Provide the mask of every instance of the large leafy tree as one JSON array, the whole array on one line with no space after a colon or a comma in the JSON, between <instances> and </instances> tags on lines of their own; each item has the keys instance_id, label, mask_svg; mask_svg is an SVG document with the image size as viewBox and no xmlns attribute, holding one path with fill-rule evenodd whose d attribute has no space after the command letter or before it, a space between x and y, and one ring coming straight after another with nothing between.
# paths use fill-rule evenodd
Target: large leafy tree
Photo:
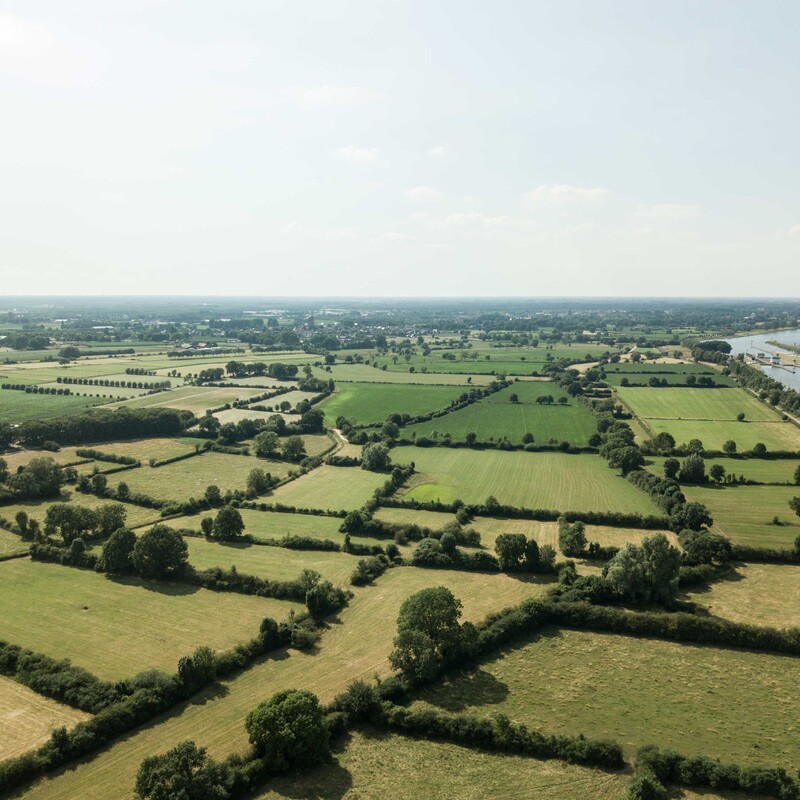
<instances>
[{"instance_id":1,"label":"large leafy tree","mask_svg":"<svg viewBox=\"0 0 800 800\"><path fill-rule=\"evenodd\" d=\"M132 557L137 538L132 530L124 528L120 528L110 535L103 545L102 552L102 560L105 571L111 574L125 574L133 571L133 562Z\"/></svg>"},{"instance_id":2,"label":"large leafy tree","mask_svg":"<svg viewBox=\"0 0 800 800\"><path fill-rule=\"evenodd\" d=\"M182 536L166 525L158 524L138 538L133 550L132 559L136 571L142 576L148 578L167 578L179 574L187 563L188 555L188 548Z\"/></svg>"},{"instance_id":3,"label":"large leafy tree","mask_svg":"<svg viewBox=\"0 0 800 800\"><path fill-rule=\"evenodd\" d=\"M232 506L223 506L218 512L213 524L213 536L218 539L225 540L233 540L239 537L244 531L245 525L240 512Z\"/></svg>"},{"instance_id":4,"label":"large leafy tree","mask_svg":"<svg viewBox=\"0 0 800 800\"><path fill-rule=\"evenodd\" d=\"M245 725L252 745L274 770L284 770L294 766L309 766L317 763L330 753L328 730L318 698L310 691L289 689L279 692L260 704L248 714Z\"/></svg>"},{"instance_id":5,"label":"large leafy tree","mask_svg":"<svg viewBox=\"0 0 800 800\"><path fill-rule=\"evenodd\" d=\"M135 789L137 796L143 800L227 800L230 796L230 792L226 785L224 772L217 763L207 755L205 748L199 748L193 741L184 741L162 755L146 757L141 763L136 780Z\"/></svg>"}]
</instances>

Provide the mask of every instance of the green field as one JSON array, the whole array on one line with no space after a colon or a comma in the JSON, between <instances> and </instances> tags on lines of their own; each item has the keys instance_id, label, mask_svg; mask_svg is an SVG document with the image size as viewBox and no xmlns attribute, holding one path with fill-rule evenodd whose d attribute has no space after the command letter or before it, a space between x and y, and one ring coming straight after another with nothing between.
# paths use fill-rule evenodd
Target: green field
<instances>
[{"instance_id":1,"label":"green field","mask_svg":"<svg viewBox=\"0 0 800 800\"><path fill-rule=\"evenodd\" d=\"M654 742L688 755L706 755L733 763L793 766L800 757L800 744L795 706L795 659L741 650L686 645L663 641L568 630L548 630L498 657L421 693L422 701L447 711L473 711L484 716L499 712L544 732L610 738L619 742L630 756L640 746Z\"/></svg>"},{"instance_id":2,"label":"green field","mask_svg":"<svg viewBox=\"0 0 800 800\"><path fill-rule=\"evenodd\" d=\"M19 511L25 511L29 517L36 519L43 525L48 508L55 503L67 502L93 509L112 503L119 502L106 498L99 498L94 495L80 493L66 487L62 492L60 499L41 501L35 500L21 501L6 505L0 505L0 517L4 517L12 522ZM126 525L133 527L155 522L160 519L160 513L158 509L151 509L129 503L123 503L126 513ZM126 474L132 470L121 473Z\"/></svg>"},{"instance_id":3,"label":"green field","mask_svg":"<svg viewBox=\"0 0 800 800\"><path fill-rule=\"evenodd\" d=\"M216 484L224 494L227 490L245 490L248 475L252 469L259 468L279 477L285 477L293 466L287 462L273 461L245 456L209 452L198 456L178 461L154 468L146 465L109 476L109 488L114 488L121 482L125 482L132 492L140 492L160 500L185 501L192 497L201 498L207 486Z\"/></svg>"},{"instance_id":4,"label":"green field","mask_svg":"<svg viewBox=\"0 0 800 800\"><path fill-rule=\"evenodd\" d=\"M20 536L0 528L0 558L27 552L29 548L29 542L24 541ZM2 515L2 507L0 507L0 515Z\"/></svg>"},{"instance_id":5,"label":"green field","mask_svg":"<svg viewBox=\"0 0 800 800\"><path fill-rule=\"evenodd\" d=\"M678 444L687 443L693 439L699 439L707 449L721 451L724 443L729 440L736 441L739 453L751 450L756 443L764 443L769 451L800 451L800 429L790 423L774 422L746 422L716 421L712 422L691 420L658 420L648 419L643 421L649 429L648 436L652 436L664 431L671 433Z\"/></svg>"},{"instance_id":6,"label":"green field","mask_svg":"<svg viewBox=\"0 0 800 800\"><path fill-rule=\"evenodd\" d=\"M49 737L52 730L61 726L70 728L79 722L89 718L88 714L49 699L8 678L0 676L0 761L21 755L43 744Z\"/></svg>"},{"instance_id":7,"label":"green field","mask_svg":"<svg viewBox=\"0 0 800 800\"><path fill-rule=\"evenodd\" d=\"M718 464L724 467L726 474L742 476L747 480L752 480L761 483L773 483L778 484L793 483L795 471L800 464L800 460L791 459L725 458L704 458L707 474L712 465ZM663 476L663 463L667 457L657 457L649 456L648 461L648 468L657 475Z\"/></svg>"},{"instance_id":8,"label":"green field","mask_svg":"<svg viewBox=\"0 0 800 800\"><path fill-rule=\"evenodd\" d=\"M421 386L397 384L390 385L373 383L348 383L338 388L336 392L321 403L319 408L325 412L326 424L334 428L336 419L341 416L354 420L356 424L370 424L385 421L389 414L396 413L414 416L431 412L445 407L467 390L463 387L433 386Z\"/></svg>"},{"instance_id":9,"label":"green field","mask_svg":"<svg viewBox=\"0 0 800 800\"><path fill-rule=\"evenodd\" d=\"M179 658L202 644L225 650L254 636L262 619L267 615L282 621L297 604L264 598L213 592L182 584L143 582L135 578L113 580L93 572L23 559L0 562L0 605L4 610L0 622L0 638L55 658L66 658L107 680L118 680L153 667L174 673Z\"/></svg>"},{"instance_id":10,"label":"green field","mask_svg":"<svg viewBox=\"0 0 800 800\"><path fill-rule=\"evenodd\" d=\"M532 433L536 442L542 443L566 441L578 445L585 445L592 434L596 432L596 423L591 413L573 398L568 398L568 405L545 405L536 403L536 398L543 395L551 395L557 400L561 397L569 397L558 386L550 382L530 381L518 381L511 386L463 409L425 423L409 426L403 431L406 436L423 436L448 435L462 442L468 432L476 433L478 441L492 441L506 438L515 443L520 443L525 434ZM516 394L520 402L512 403L508 399L511 394Z\"/></svg>"},{"instance_id":11,"label":"green field","mask_svg":"<svg viewBox=\"0 0 800 800\"><path fill-rule=\"evenodd\" d=\"M488 797L498 800L520 800L523 796L540 800L624 800L628 781L626 776L570 765L560 761L544 761L523 757L502 755L445 743L420 740L370 730L353 733L343 750L335 752L333 762L306 773L288 776L278 776L270 780L265 791L255 796L253 800L281 800L291 798L335 798L339 800L419 800L483 800Z\"/></svg>"},{"instance_id":12,"label":"green field","mask_svg":"<svg viewBox=\"0 0 800 800\"><path fill-rule=\"evenodd\" d=\"M324 379L333 378L335 382L372 382L388 384L447 385L453 386L486 385L494 379L491 375L479 374L473 375L447 374L430 372L426 373L419 372L411 373L406 371L400 372L384 370L365 364L335 364L330 367L330 371L320 367L313 367L313 376Z\"/></svg>"},{"instance_id":13,"label":"green field","mask_svg":"<svg viewBox=\"0 0 800 800\"><path fill-rule=\"evenodd\" d=\"M402 447L391 450L395 463L415 463L418 474L412 477L412 488L403 495L410 499L452 501L459 498L468 503L482 503L492 494L500 503L521 507L567 511L614 511L659 515L659 511L649 498L608 467L603 459L595 455L570 455L559 453L536 453L468 450L464 449Z\"/></svg>"},{"instance_id":14,"label":"green field","mask_svg":"<svg viewBox=\"0 0 800 800\"><path fill-rule=\"evenodd\" d=\"M190 411L197 415L203 415L207 409L214 408L242 399L247 400L264 392L257 389L246 389L198 386L189 386L132 399L121 403L109 404L110 408L124 407L139 408L164 407Z\"/></svg>"},{"instance_id":15,"label":"green field","mask_svg":"<svg viewBox=\"0 0 800 800\"><path fill-rule=\"evenodd\" d=\"M706 589L688 592L686 598L706 608L716 616L739 623L752 624L779 628L800 627L800 566L765 564L739 564L736 568L736 573L729 578L712 583Z\"/></svg>"},{"instance_id":16,"label":"green field","mask_svg":"<svg viewBox=\"0 0 800 800\"><path fill-rule=\"evenodd\" d=\"M355 467L335 467L324 465L299 478L279 487L266 498L266 502L304 508L313 508L325 510L353 510L361 507L387 479L387 474L372 472Z\"/></svg>"},{"instance_id":17,"label":"green field","mask_svg":"<svg viewBox=\"0 0 800 800\"><path fill-rule=\"evenodd\" d=\"M322 577L337 585L348 586L350 576L356 567L359 558L344 553L309 550L293 550L285 548L244 543L218 543L199 538L185 537L189 550L189 562L198 569L221 567L225 569L235 566L238 572L275 580L295 580L304 569L311 569L320 573Z\"/></svg>"},{"instance_id":18,"label":"green field","mask_svg":"<svg viewBox=\"0 0 800 800\"><path fill-rule=\"evenodd\" d=\"M245 525L245 533L255 537L280 539L286 536L299 536L331 540L343 545L345 535L339 531L342 520L337 517L320 516L314 515L239 509ZM168 524L176 528L187 528L199 531L201 519L208 514L201 514L170 519ZM372 545L385 544L385 541L360 536L355 540L360 543Z\"/></svg>"},{"instance_id":19,"label":"green field","mask_svg":"<svg viewBox=\"0 0 800 800\"><path fill-rule=\"evenodd\" d=\"M742 389L648 388L637 388L619 387L617 391L620 397L632 410L638 416L645 419L736 421L738 413L744 413L747 421L780 421L776 412Z\"/></svg>"},{"instance_id":20,"label":"green field","mask_svg":"<svg viewBox=\"0 0 800 800\"><path fill-rule=\"evenodd\" d=\"M688 500L705 504L709 509L714 520L713 528L735 542L758 547L791 548L800 532L800 521L787 504L792 497L800 494L800 487L763 486L707 487L684 486L683 490ZM776 515L783 524L779 525L771 524Z\"/></svg>"},{"instance_id":21,"label":"green field","mask_svg":"<svg viewBox=\"0 0 800 800\"><path fill-rule=\"evenodd\" d=\"M372 679L376 673L385 676L390 672L387 656L391 649L399 607L407 596L428 586L445 585L463 601L465 619L477 620L527 597L541 594L548 584L538 579L520 580L510 576L405 567L389 570L375 585L355 590L355 596L339 616L339 620L324 633L317 650L309 654L292 650L268 657L231 680L222 681L222 690L214 686L167 716L115 742L92 759L72 765L70 769L35 784L21 796L31 799L64 800L129 800L139 765L144 756L162 752L189 738L218 758L248 747L243 721L248 712L260 701L285 688L303 687L317 693L322 702L328 702L355 678Z\"/></svg>"},{"instance_id":22,"label":"green field","mask_svg":"<svg viewBox=\"0 0 800 800\"><path fill-rule=\"evenodd\" d=\"M8 423L17 424L30 420L38 420L78 413L104 402L102 399L75 395L55 395L27 393L23 391L0 389L0 423Z\"/></svg>"}]
</instances>

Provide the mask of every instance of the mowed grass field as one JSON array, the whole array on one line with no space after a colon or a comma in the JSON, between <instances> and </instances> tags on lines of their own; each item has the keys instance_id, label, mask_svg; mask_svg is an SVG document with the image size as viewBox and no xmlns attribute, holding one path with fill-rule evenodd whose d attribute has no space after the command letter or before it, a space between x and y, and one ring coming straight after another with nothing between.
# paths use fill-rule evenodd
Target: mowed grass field
<instances>
[{"instance_id":1,"label":"mowed grass field","mask_svg":"<svg viewBox=\"0 0 800 800\"><path fill-rule=\"evenodd\" d=\"M61 726L70 728L82 720L88 719L90 715L49 699L8 678L0 676L0 761L21 755L43 744L49 737L52 730Z\"/></svg>"},{"instance_id":2,"label":"mowed grass field","mask_svg":"<svg viewBox=\"0 0 800 800\"><path fill-rule=\"evenodd\" d=\"M729 578L714 582L704 590L687 592L687 598L705 607L716 616L739 623L752 624L779 628L800 627L800 566L765 564L738 564L736 568L736 574Z\"/></svg>"},{"instance_id":3,"label":"mowed grass field","mask_svg":"<svg viewBox=\"0 0 800 800\"><path fill-rule=\"evenodd\" d=\"M335 427L335 421L340 415L352 420L357 424L370 424L385 421L389 414L396 413L414 416L431 412L444 408L466 391L466 387L424 386L396 384L392 385L373 383L349 383L338 387L336 392L330 396L318 406L325 414L326 424L330 427Z\"/></svg>"},{"instance_id":4,"label":"mowed grass field","mask_svg":"<svg viewBox=\"0 0 800 800\"><path fill-rule=\"evenodd\" d=\"M493 380L493 376L482 374L471 375L451 374L430 372L426 373L418 372L411 373L407 371L399 372L385 370L364 364L335 364L330 367L330 371L320 367L313 367L313 373L315 377L326 379L333 378L335 382L361 382L393 384L439 385L462 386L474 385L479 386L486 385Z\"/></svg>"},{"instance_id":5,"label":"mowed grass field","mask_svg":"<svg viewBox=\"0 0 800 800\"><path fill-rule=\"evenodd\" d=\"M48 508L56 503L65 502L97 510L101 506L117 502L107 498L99 498L94 495L80 493L68 488L63 490L60 500L34 501L36 500L20 501L12 504L0 506L0 517L4 517L8 520L13 522L18 511L25 511L30 518L37 519L43 526ZM151 509L129 503L123 503L126 513L126 526L134 527L153 523L161 519L159 509ZM127 474L131 470L120 474Z\"/></svg>"},{"instance_id":6,"label":"mowed grass field","mask_svg":"<svg viewBox=\"0 0 800 800\"><path fill-rule=\"evenodd\" d=\"M160 500L186 501L191 497L201 498L209 485L217 485L224 494L228 490L245 490L248 476L251 470L258 468L280 477L285 477L294 466L288 462L272 461L245 456L209 452L197 456L157 467L144 466L109 475L108 484L110 488L115 488L123 481L133 493L140 492Z\"/></svg>"},{"instance_id":7,"label":"mowed grass field","mask_svg":"<svg viewBox=\"0 0 800 800\"><path fill-rule=\"evenodd\" d=\"M0 528L0 557L4 557L28 552L30 542L25 541L19 536Z\"/></svg>"},{"instance_id":8,"label":"mowed grass field","mask_svg":"<svg viewBox=\"0 0 800 800\"><path fill-rule=\"evenodd\" d=\"M705 504L709 509L714 521L713 528L738 543L759 547L791 548L800 532L800 520L788 506L788 500L800 494L799 487L765 486L737 486L729 487L683 486L683 490L688 500ZM775 515L780 519L781 525L772 525Z\"/></svg>"},{"instance_id":9,"label":"mowed grass field","mask_svg":"<svg viewBox=\"0 0 800 800\"><path fill-rule=\"evenodd\" d=\"M497 536L504 533L522 534L529 538L534 538L539 545L549 545L558 550L558 523L515 519L508 519L489 517L476 517L464 528L477 530L480 534L482 546L490 550L494 549ZM455 516L447 513L400 508L380 507L373 516L380 521L398 524L415 524L437 530L455 521ZM620 546L628 542L639 543L644 538L657 532L645 530L593 525L586 525L587 541L596 541L605 546ZM668 537L676 545L678 536L669 531L658 531Z\"/></svg>"},{"instance_id":10,"label":"mowed grass field","mask_svg":"<svg viewBox=\"0 0 800 800\"><path fill-rule=\"evenodd\" d=\"M530 582L501 574L486 574L404 567L388 570L375 585L354 590L355 596L323 635L318 648L309 654L288 649L269 657L219 687L212 687L172 713L120 740L90 760L72 765L68 771L38 782L20 796L33 799L62 800L130 800L138 767L145 756L160 753L189 738L208 749L211 755L218 758L249 747L243 719L254 706L280 689L303 687L315 692L323 702L328 702L355 678L372 679L376 673L385 677L391 670L387 659L396 631L397 614L404 598L425 587L442 585L451 589L464 603L464 619L475 621L527 597L540 595L549 584L533 578Z\"/></svg>"},{"instance_id":11,"label":"mowed grass field","mask_svg":"<svg viewBox=\"0 0 800 800\"><path fill-rule=\"evenodd\" d=\"M616 739L631 756L639 746L654 742L687 755L706 755L731 763L793 766L800 756L795 697L797 659L742 650L724 649L589 632L551 629L477 668L421 692L421 706L427 704L449 711L471 711L484 716L501 713L544 732Z\"/></svg>"},{"instance_id":12,"label":"mowed grass field","mask_svg":"<svg viewBox=\"0 0 800 800\"><path fill-rule=\"evenodd\" d=\"M647 419L643 421L649 429L648 438L663 431L671 433L678 444L687 443L693 439L699 439L707 449L721 451L724 443L729 440L736 441L739 452L749 451L759 442L765 444L769 451L789 451L800 452L800 429L788 422L755 422L679 420L661 420Z\"/></svg>"},{"instance_id":13,"label":"mowed grass field","mask_svg":"<svg viewBox=\"0 0 800 800\"><path fill-rule=\"evenodd\" d=\"M482 503L492 494L500 503L521 507L570 511L612 511L659 515L659 511L649 498L608 467L604 460L595 455L571 455L559 453L536 453L468 450L464 449L402 447L391 450L394 463L406 464L413 461L419 474L412 477L412 488L403 494L410 499L452 501L460 497L465 503Z\"/></svg>"},{"instance_id":14,"label":"mowed grass field","mask_svg":"<svg viewBox=\"0 0 800 800\"><path fill-rule=\"evenodd\" d=\"M525 434L532 433L536 442L543 443L567 441L573 444L584 445L596 430L596 423L589 411L551 382L529 381L518 381L511 386L465 408L431 421L410 426L405 429L404 434L431 437L435 434L448 435L463 442L467 433L475 433L479 441L491 441L506 438L515 443L520 443ZM545 395L551 395L557 400L561 397L568 398L568 405L544 405L536 402L536 398ZM513 404L508 398L515 393L520 401Z\"/></svg>"},{"instance_id":15,"label":"mowed grass field","mask_svg":"<svg viewBox=\"0 0 800 800\"><path fill-rule=\"evenodd\" d=\"M359 508L369 499L376 489L386 483L387 474L372 472L355 467L335 467L324 465L276 489L266 498L267 502L305 508L313 508L325 510L353 510Z\"/></svg>"},{"instance_id":16,"label":"mowed grass field","mask_svg":"<svg viewBox=\"0 0 800 800\"><path fill-rule=\"evenodd\" d=\"M337 585L348 586L350 576L355 569L359 559L355 556L339 552L307 550L294 550L286 548L244 543L217 543L198 538L186 537L189 553L189 562L198 569L221 567L227 569L234 565L239 573L255 575L272 580L295 580L305 568L317 571L326 579Z\"/></svg>"},{"instance_id":17,"label":"mowed grass field","mask_svg":"<svg viewBox=\"0 0 800 800\"><path fill-rule=\"evenodd\" d=\"M715 463L723 466L727 475L744 476L745 479L762 483L785 484L793 484L795 471L800 464L800 460L794 459L724 458L705 458L706 474ZM647 456L648 469L658 476L663 476L663 464L667 457L661 457ZM684 460L679 456L678 461Z\"/></svg>"},{"instance_id":18,"label":"mowed grass field","mask_svg":"<svg viewBox=\"0 0 800 800\"><path fill-rule=\"evenodd\" d=\"M280 539L286 536L299 536L331 540L343 545L345 534L338 531L342 521L340 518L314 515L239 509L245 525L245 533L259 538ZM187 528L199 531L201 519L209 513L170 519L167 523L176 528ZM386 540L381 541L370 537L357 536L356 542L367 544L385 544Z\"/></svg>"},{"instance_id":19,"label":"mowed grass field","mask_svg":"<svg viewBox=\"0 0 800 800\"><path fill-rule=\"evenodd\" d=\"M546 761L487 752L445 743L419 740L372 730L354 732L343 748L334 753L333 762L308 772L273 778L252 800L282 800L292 798L334 798L338 800L421 800L486 800L520 800L523 796L540 800L625 800L628 780L626 776L581 767L554 760Z\"/></svg>"},{"instance_id":20,"label":"mowed grass field","mask_svg":"<svg viewBox=\"0 0 800 800\"><path fill-rule=\"evenodd\" d=\"M728 389L662 388L619 387L617 391L620 397L633 411L637 416L647 419L654 418L666 419L736 421L738 414L743 412L747 421L779 421L779 415L741 388Z\"/></svg>"},{"instance_id":21,"label":"mowed grass field","mask_svg":"<svg viewBox=\"0 0 800 800\"><path fill-rule=\"evenodd\" d=\"M174 673L179 658L202 645L224 650L256 635L261 620L268 615L281 621L296 604L276 600L210 591L181 584L143 582L134 578L113 580L97 573L22 559L0 562L0 605L4 610L0 620L0 638L55 658L68 658L105 680L118 680L153 667Z\"/></svg>"},{"instance_id":22,"label":"mowed grass field","mask_svg":"<svg viewBox=\"0 0 800 800\"><path fill-rule=\"evenodd\" d=\"M246 400L263 393L260 389L251 389L196 386L186 386L109 405L108 408L125 407L139 408L164 407L190 411L197 415L203 415L207 409L213 408L242 399Z\"/></svg>"},{"instance_id":23,"label":"mowed grass field","mask_svg":"<svg viewBox=\"0 0 800 800\"><path fill-rule=\"evenodd\" d=\"M0 423L18 424L30 420L38 420L69 415L81 412L106 401L100 398L75 395L56 395L27 393L23 391L0 389Z\"/></svg>"}]
</instances>

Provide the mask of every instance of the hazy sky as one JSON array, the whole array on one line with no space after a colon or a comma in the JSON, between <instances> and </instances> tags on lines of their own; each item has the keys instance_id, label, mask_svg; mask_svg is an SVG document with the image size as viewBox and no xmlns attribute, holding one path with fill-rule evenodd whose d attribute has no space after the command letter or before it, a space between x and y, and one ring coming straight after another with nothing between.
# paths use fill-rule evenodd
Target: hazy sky
<instances>
[{"instance_id":1,"label":"hazy sky","mask_svg":"<svg viewBox=\"0 0 800 800\"><path fill-rule=\"evenodd\" d=\"M783 2L500 0L271 2L267 0L0 0L0 293L311 295L800 295L800 2Z\"/></svg>"}]
</instances>

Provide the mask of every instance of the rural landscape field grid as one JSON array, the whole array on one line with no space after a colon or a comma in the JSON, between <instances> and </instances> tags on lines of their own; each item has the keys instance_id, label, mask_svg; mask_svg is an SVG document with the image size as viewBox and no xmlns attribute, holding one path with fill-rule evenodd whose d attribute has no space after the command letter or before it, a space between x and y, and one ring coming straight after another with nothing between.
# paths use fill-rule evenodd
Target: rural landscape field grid
<instances>
[{"instance_id":1,"label":"rural landscape field grid","mask_svg":"<svg viewBox=\"0 0 800 800\"><path fill-rule=\"evenodd\" d=\"M317 354L293 350L262 353L251 343L159 348L130 337L122 355L71 345L55 334L47 350L16 351L6 357L0 474L0 716L0 786L10 797L131 799L154 764L179 779L178 752L191 740L202 775L228 775L222 796L285 797L380 797L393 772L414 759L421 763L406 796L513 797L520 776L543 797L631 797L647 775L684 797L719 789L714 764L735 763L742 796L793 796L799 751L793 699L800 597L795 573L800 567L800 406L796 392L777 387L753 365L731 356L714 326L669 337L566 344L542 318L533 338L496 330L433 331L417 319L415 336L384 335ZM328 754L283 774L255 743L248 714L261 703L274 712L285 702L308 703ZM650 744L679 751L695 778L654 764ZM91 407L70 404L74 384Z\"/></svg>"}]
</instances>

